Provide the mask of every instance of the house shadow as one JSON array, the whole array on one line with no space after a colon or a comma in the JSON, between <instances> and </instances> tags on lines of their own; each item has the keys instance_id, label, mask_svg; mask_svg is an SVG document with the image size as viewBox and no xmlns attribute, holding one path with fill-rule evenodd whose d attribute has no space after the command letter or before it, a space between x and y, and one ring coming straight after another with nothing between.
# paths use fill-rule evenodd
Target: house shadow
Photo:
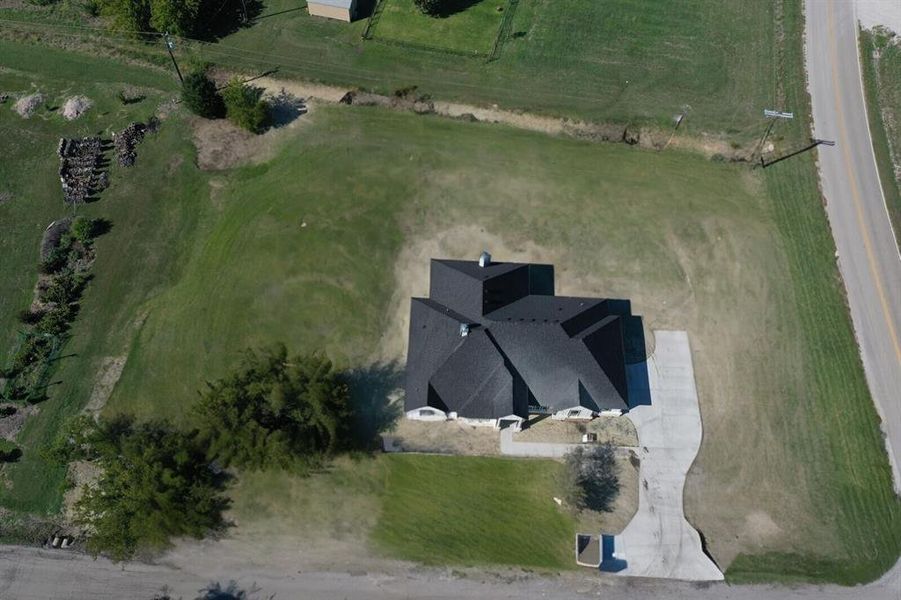
<instances>
[{"instance_id":1,"label":"house shadow","mask_svg":"<svg viewBox=\"0 0 901 600\"><path fill-rule=\"evenodd\" d=\"M611 313L620 315L623 322L622 332L627 391L629 408L651 405L650 389L647 370L647 362L649 358L649 351L646 341L642 317L631 313L631 301L619 299L608 299Z\"/></svg>"},{"instance_id":2,"label":"house shadow","mask_svg":"<svg viewBox=\"0 0 901 600\"><path fill-rule=\"evenodd\" d=\"M614 573L624 570L628 565L627 561L614 557L615 547L615 536L611 535L601 534L601 561L599 567L600 571Z\"/></svg>"},{"instance_id":3,"label":"house shadow","mask_svg":"<svg viewBox=\"0 0 901 600\"><path fill-rule=\"evenodd\" d=\"M378 0L358 0L353 17L353 21L357 21L369 18L373 13L378 3Z\"/></svg>"},{"instance_id":4,"label":"house shadow","mask_svg":"<svg viewBox=\"0 0 901 600\"><path fill-rule=\"evenodd\" d=\"M348 371L343 376L349 388L351 413L350 420L351 448L359 450L371 450L381 447L380 434L392 429L403 413L403 406L397 395L403 383L403 370L397 362L378 363Z\"/></svg>"}]
</instances>

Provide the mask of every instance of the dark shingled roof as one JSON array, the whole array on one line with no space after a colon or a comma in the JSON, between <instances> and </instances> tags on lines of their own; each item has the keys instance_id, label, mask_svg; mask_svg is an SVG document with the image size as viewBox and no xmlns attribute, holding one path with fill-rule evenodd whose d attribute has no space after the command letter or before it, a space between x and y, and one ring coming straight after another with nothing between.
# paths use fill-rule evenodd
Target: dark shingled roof
<instances>
[{"instance_id":1,"label":"dark shingled roof","mask_svg":"<svg viewBox=\"0 0 901 600\"><path fill-rule=\"evenodd\" d=\"M581 405L593 411L628 408L623 350L621 308L606 299L554 297L553 266L497 262L481 268L477 261L431 260L430 299L414 298L411 304L410 335L407 366L406 411L425 406L456 412L461 417L494 419L513 414L527 418L529 399L555 411ZM470 326L468 335L461 335L461 323Z\"/></svg>"}]
</instances>

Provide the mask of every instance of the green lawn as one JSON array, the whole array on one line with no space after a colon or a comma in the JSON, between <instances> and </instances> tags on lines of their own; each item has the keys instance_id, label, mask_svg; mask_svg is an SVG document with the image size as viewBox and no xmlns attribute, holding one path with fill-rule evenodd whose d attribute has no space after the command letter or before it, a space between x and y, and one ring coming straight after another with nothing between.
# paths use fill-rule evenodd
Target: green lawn
<instances>
[{"instance_id":1,"label":"green lawn","mask_svg":"<svg viewBox=\"0 0 901 600\"><path fill-rule=\"evenodd\" d=\"M724 2L720 0L577 0L520 0L500 58L494 62L362 40L366 19L349 24L311 17L293 0L264 0L261 19L214 45L201 48L182 41L175 50L182 61L209 60L250 71L263 71L278 67L280 77L299 77L389 93L412 85L437 98L487 104L600 121L646 123L668 129L684 106L691 107L684 131L702 131L739 137L742 144L762 132L761 108L773 104L774 12L770 2ZM72 10L63 11L63 7L0 9L0 17L72 22ZM491 43L485 36L457 28L454 37L431 36L428 45L463 44L468 48ZM418 40L424 30L399 24L394 28L390 11L375 28L376 39L387 34ZM487 0L447 19L448 26L458 20L474 18L501 0ZM128 49L128 53L155 51L156 61L168 61L160 43ZM123 41L93 39L91 49L115 45L121 53ZM409 0L388 0L388 8L399 8ZM71 30L66 30L65 44L72 46Z\"/></svg>"},{"instance_id":2,"label":"green lawn","mask_svg":"<svg viewBox=\"0 0 901 600\"><path fill-rule=\"evenodd\" d=\"M45 515L59 510L64 472L41 461L38 452L53 437L63 419L79 411L88 401L101 360L125 352L128 333L138 318L140 303L167 284L179 265L178 257L190 239L186 231L192 228L200 178L192 165L193 149L182 134L183 122L177 117L138 148L138 165L128 170L112 166L110 188L101 195L101 201L81 207L82 214L110 219L113 230L97 241L97 259L80 314L54 377L49 400L41 404L39 415L30 419L18 438L26 453L18 464L6 467L7 485L0 486L0 506ZM0 160L0 189L12 192L13 198L0 206L0 351L4 364L17 330L16 313L28 305L37 276L38 250L42 233L48 222L69 214L62 200L58 176L57 142L60 136L87 135L124 127L130 120L146 118L173 91L170 79L148 70L63 52L0 42L0 88L7 92L39 89L48 96L50 106L60 107L64 98L77 93L89 96L96 104L79 120L66 123L58 113L42 109L25 122L6 105L0 105L0 153L15 160ZM126 83L141 87L147 98L141 103L123 107L114 96Z\"/></svg>"},{"instance_id":3,"label":"green lawn","mask_svg":"<svg viewBox=\"0 0 901 600\"><path fill-rule=\"evenodd\" d=\"M574 569L573 548L575 525L573 519L562 513L552 499L558 494L554 480L562 465L553 461L425 456L387 456L388 468L382 512L372 536L374 542L395 557L438 565L450 564L467 565L498 564L555 569Z\"/></svg>"},{"instance_id":4,"label":"green lawn","mask_svg":"<svg viewBox=\"0 0 901 600\"><path fill-rule=\"evenodd\" d=\"M416 6L413 0L386 0L374 32L375 40L404 43L422 47L474 55L487 55L493 47L503 16L503 10L497 11L498 7L506 10L507 0L481 0L464 9L445 17L431 17L423 14Z\"/></svg>"},{"instance_id":5,"label":"green lawn","mask_svg":"<svg viewBox=\"0 0 901 600\"><path fill-rule=\"evenodd\" d=\"M704 533L713 554L734 580L786 578L855 582L873 578L895 561L901 548L901 505L891 493L889 471L842 296L829 233L809 154L761 171L674 151L652 153L619 145L594 144L505 128L356 107L315 107L298 128L270 138L270 160L211 175L196 171L186 123L178 114L140 147L138 165L126 175L115 169L112 188L87 211L113 220L113 230L98 242L98 261L72 341L55 379L62 381L20 437L27 457L8 471L11 486L0 491L0 505L21 510L51 512L58 507L62 474L38 460L37 451L64 418L86 404L104 357L128 356L107 410L183 419L203 381L222 375L243 347L280 340L296 351L323 349L341 366L366 366L394 327L394 267L404 250L438 239L437 252L469 255L489 244L499 258L517 251L557 263L559 284L568 292L628 298L649 327L689 330L705 422L705 441L686 488L687 515ZM768 3L681 3L663 15L660 5L625 2L587 3L575 18L558 2L522 1L512 31L526 31L492 64L359 42L362 22L348 26L309 19L302 11L265 19L229 40L287 61L306 61L302 74L387 88L433 80L424 91L603 118L661 122L689 96L693 128L753 132L758 104L780 97L801 116L807 114L801 71L800 3L787 1L784 22L787 45L773 49L772 15ZM58 69L49 52L3 44L0 64L15 51L17 68L36 75L0 72L2 89L24 89L34 80L59 92L84 89L107 102L85 120L66 125L53 116L24 122L0 110L0 150L20 149L23 166L2 173L17 196L0 210L0 223L28 224L3 230L3 287L2 324L11 327L32 286L39 231L59 211L53 150L61 131L99 128L131 118L111 100L119 80L160 75L70 53L78 68ZM290 499L307 489L303 481L266 474L235 490L248 527L257 511L301 519ZM346 471L340 489L362 500L403 488L431 469L419 464L381 474L374 466L357 484ZM607 99L599 104L570 94L582 85ZM808 133L801 117L785 137L801 140ZM497 559L455 553L449 560L466 563Z\"/></svg>"},{"instance_id":6,"label":"green lawn","mask_svg":"<svg viewBox=\"0 0 901 600\"><path fill-rule=\"evenodd\" d=\"M888 209L897 238L901 241L901 186L895 165L901 162L901 40L897 35L887 31L876 31L860 30L861 62L864 78L870 130L880 178Z\"/></svg>"}]
</instances>

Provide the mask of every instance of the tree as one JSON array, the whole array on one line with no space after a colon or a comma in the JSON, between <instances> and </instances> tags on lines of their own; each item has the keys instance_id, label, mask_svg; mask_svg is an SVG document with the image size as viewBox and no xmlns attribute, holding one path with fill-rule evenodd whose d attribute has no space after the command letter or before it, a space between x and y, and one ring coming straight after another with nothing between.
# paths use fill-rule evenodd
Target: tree
<instances>
[{"instance_id":1,"label":"tree","mask_svg":"<svg viewBox=\"0 0 901 600\"><path fill-rule=\"evenodd\" d=\"M21 451L14 443L0 437L0 463L13 462L17 460L21 457L22 453Z\"/></svg>"},{"instance_id":2,"label":"tree","mask_svg":"<svg viewBox=\"0 0 901 600\"><path fill-rule=\"evenodd\" d=\"M564 489L567 503L580 510L608 511L619 490L619 483L616 468L614 447L608 443L589 447L578 446L566 456Z\"/></svg>"},{"instance_id":3,"label":"tree","mask_svg":"<svg viewBox=\"0 0 901 600\"><path fill-rule=\"evenodd\" d=\"M233 78L222 92L227 118L236 125L254 133L261 133L267 124L268 116L268 104L261 98L264 90L258 87L244 84L237 78Z\"/></svg>"},{"instance_id":4,"label":"tree","mask_svg":"<svg viewBox=\"0 0 901 600\"><path fill-rule=\"evenodd\" d=\"M222 99L217 90L214 83L203 70L190 73L185 77L182 89L182 100L191 111L199 116L210 119L223 117L225 110Z\"/></svg>"},{"instance_id":5,"label":"tree","mask_svg":"<svg viewBox=\"0 0 901 600\"><path fill-rule=\"evenodd\" d=\"M208 444L210 456L223 464L255 469L274 467L302 469L316 464L346 441L349 397L348 387L333 370L331 362L317 354L289 357L283 344L259 351L247 351L236 372L210 385L196 406L201 438Z\"/></svg>"},{"instance_id":6,"label":"tree","mask_svg":"<svg viewBox=\"0 0 901 600\"><path fill-rule=\"evenodd\" d=\"M133 32L143 32L151 30L151 6L149 0L98 0L100 14L111 19L113 28Z\"/></svg>"},{"instance_id":7,"label":"tree","mask_svg":"<svg viewBox=\"0 0 901 600\"><path fill-rule=\"evenodd\" d=\"M203 4L202 0L150 0L151 15L150 24L158 32L169 32L175 35L190 37L196 34L200 24L198 17L201 11Z\"/></svg>"},{"instance_id":8,"label":"tree","mask_svg":"<svg viewBox=\"0 0 901 600\"><path fill-rule=\"evenodd\" d=\"M137 423L131 417L123 416L97 422L83 416L70 422L48 456L60 460L93 460L103 471L96 485L87 488L76 506L76 521L91 530L86 546L91 552L105 554L116 560L129 559L139 549L162 549L173 536L200 537L223 526L222 513L228 502L221 494L223 480L209 465L204 447L199 443L195 432L182 432L161 421Z\"/></svg>"}]
</instances>

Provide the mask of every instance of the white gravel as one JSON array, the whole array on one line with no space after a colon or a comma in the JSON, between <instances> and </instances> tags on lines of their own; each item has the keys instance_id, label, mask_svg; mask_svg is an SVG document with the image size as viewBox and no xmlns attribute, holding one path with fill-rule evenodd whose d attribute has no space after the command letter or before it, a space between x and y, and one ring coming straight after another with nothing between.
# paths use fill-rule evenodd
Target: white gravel
<instances>
[{"instance_id":1,"label":"white gravel","mask_svg":"<svg viewBox=\"0 0 901 600\"><path fill-rule=\"evenodd\" d=\"M65 119L70 120L74 120L78 118L94 104L88 97L78 95L68 98L65 102L62 109L62 113Z\"/></svg>"},{"instance_id":2,"label":"white gravel","mask_svg":"<svg viewBox=\"0 0 901 600\"><path fill-rule=\"evenodd\" d=\"M30 118L36 109L44 103L45 99L43 95L39 93L35 93L21 98L13 105L13 110L23 118Z\"/></svg>"}]
</instances>

